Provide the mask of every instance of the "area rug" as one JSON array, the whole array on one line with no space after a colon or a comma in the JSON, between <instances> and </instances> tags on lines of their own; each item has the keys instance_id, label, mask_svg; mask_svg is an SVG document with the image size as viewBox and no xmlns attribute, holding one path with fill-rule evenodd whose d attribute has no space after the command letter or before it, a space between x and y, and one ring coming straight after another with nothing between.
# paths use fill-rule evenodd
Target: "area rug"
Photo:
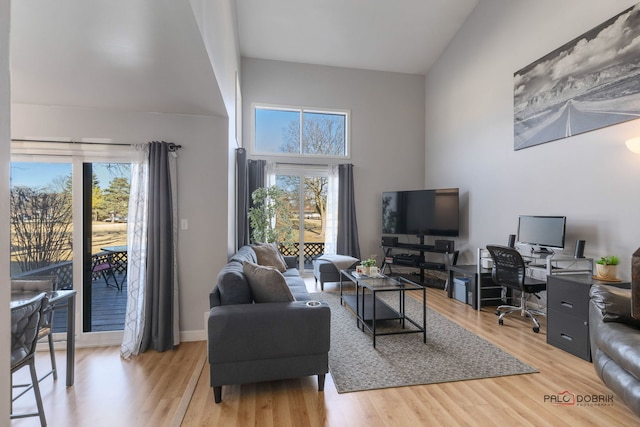
<instances>
[{"instance_id":1,"label":"area rug","mask_svg":"<svg viewBox=\"0 0 640 427\"><path fill-rule=\"evenodd\" d=\"M347 307L341 305L339 295L330 293L315 293L312 298L327 302L331 309L331 348L329 354L329 369L338 392L342 393L366 390L447 382L532 373L539 372L492 344L427 307L427 341L425 345L422 333L378 336L376 340L376 348L373 348L371 335L357 328L355 314ZM421 304L407 295L405 312L413 319L422 319ZM377 322L377 328L397 328L398 321Z\"/></svg>"}]
</instances>

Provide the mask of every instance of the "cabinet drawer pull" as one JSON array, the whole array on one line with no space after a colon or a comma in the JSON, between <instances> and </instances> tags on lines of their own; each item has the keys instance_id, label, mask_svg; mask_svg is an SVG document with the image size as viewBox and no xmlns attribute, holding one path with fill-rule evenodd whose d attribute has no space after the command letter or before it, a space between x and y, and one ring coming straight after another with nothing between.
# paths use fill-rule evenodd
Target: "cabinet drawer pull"
<instances>
[{"instance_id":1,"label":"cabinet drawer pull","mask_svg":"<svg viewBox=\"0 0 640 427\"><path fill-rule=\"evenodd\" d=\"M573 308L573 304L569 302L565 301L561 301L561 305L568 308L572 309Z\"/></svg>"},{"instance_id":2,"label":"cabinet drawer pull","mask_svg":"<svg viewBox=\"0 0 640 427\"><path fill-rule=\"evenodd\" d=\"M568 341L572 341L573 339L572 337L563 333L560 334L562 338L568 340Z\"/></svg>"}]
</instances>

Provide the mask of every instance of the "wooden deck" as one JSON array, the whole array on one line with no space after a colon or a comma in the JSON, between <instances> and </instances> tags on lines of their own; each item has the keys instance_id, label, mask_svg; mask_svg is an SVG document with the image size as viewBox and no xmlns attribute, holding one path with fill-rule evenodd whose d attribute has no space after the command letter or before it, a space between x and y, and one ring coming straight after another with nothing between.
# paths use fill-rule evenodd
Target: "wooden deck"
<instances>
[{"instance_id":1,"label":"wooden deck","mask_svg":"<svg viewBox=\"0 0 640 427\"><path fill-rule=\"evenodd\" d=\"M101 278L94 279L92 285L92 307L91 332L110 331L123 330L125 317L127 297L127 282L125 274L116 274L119 283L123 283L122 292L112 286L107 287L104 280ZM66 332L66 307L55 311L53 324L54 332ZM76 304L81 304L80 298L78 299ZM114 284L111 278L109 283Z\"/></svg>"}]
</instances>

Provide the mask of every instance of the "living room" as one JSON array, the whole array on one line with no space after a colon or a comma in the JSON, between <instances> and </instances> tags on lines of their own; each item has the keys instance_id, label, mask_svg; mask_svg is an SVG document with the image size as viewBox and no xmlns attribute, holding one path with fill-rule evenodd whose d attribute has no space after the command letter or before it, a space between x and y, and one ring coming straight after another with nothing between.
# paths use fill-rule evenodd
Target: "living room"
<instances>
[{"instance_id":1,"label":"living room","mask_svg":"<svg viewBox=\"0 0 640 427\"><path fill-rule=\"evenodd\" d=\"M624 141L640 134L636 120L518 151L513 150L513 73L636 3L632 1L543 1L511 2L481 0L427 74L364 70L242 57L235 39L233 2L192 2L173 11L176 19L190 19L185 43L193 41L210 62L197 75L211 78L201 92L214 100L199 108L177 110L153 105L152 98L125 108L112 105L75 105L2 98L0 126L3 176L8 177L9 139L25 137L67 138L73 140L105 139L126 143L163 139L182 144L179 201L180 217L189 219L189 229L180 233L181 331L185 341L204 339L203 313L209 311L206 297L213 284L212 273L219 271L234 248L234 174L236 71L240 70L244 142L251 136L251 102L351 109L351 161L354 165L361 253L380 255L380 193L385 190L456 187L461 189L461 237L455 240L463 263L472 263L476 248L492 243L506 243L508 235L515 233L519 214L567 215L567 253L578 238L586 241L586 256L619 255L620 278L630 280L630 255L638 248L635 209L640 203L629 198L627 187L638 179L640 158L626 149ZM0 57L4 95L9 93L9 25L2 25ZM3 375L1 400L5 403L9 380ZM8 20L9 1L2 1L0 14ZM0 196L8 200L8 178L4 179ZM2 269L7 270L8 249L2 247ZM8 302L8 286L1 286L0 301ZM9 229L1 229L0 236L8 241ZM6 338L9 334L6 326L0 326ZM9 223L4 211L0 222ZM195 71L182 70L189 78ZM16 84L20 76L11 75Z\"/></svg>"}]
</instances>

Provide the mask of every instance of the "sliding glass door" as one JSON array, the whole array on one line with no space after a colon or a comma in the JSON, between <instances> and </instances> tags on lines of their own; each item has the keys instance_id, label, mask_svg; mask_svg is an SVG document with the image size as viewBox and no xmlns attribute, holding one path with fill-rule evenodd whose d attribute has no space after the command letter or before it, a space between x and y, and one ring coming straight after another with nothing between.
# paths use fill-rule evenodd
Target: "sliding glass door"
<instances>
[{"instance_id":1,"label":"sliding glass door","mask_svg":"<svg viewBox=\"0 0 640 427\"><path fill-rule=\"evenodd\" d=\"M84 334L116 332L116 335L102 335L96 339L86 334L84 343L109 344L120 342L124 326L127 292L127 222L129 195L130 169L128 150L121 149L116 156L105 148L106 154L88 156L69 154L24 154L25 148L20 146L17 154L12 154L10 211L11 225L11 278L31 278L41 276L55 276L58 288L78 290L76 317L80 343ZM66 332L65 311L56 311L54 322L54 332Z\"/></svg>"},{"instance_id":2,"label":"sliding glass door","mask_svg":"<svg viewBox=\"0 0 640 427\"><path fill-rule=\"evenodd\" d=\"M85 240L83 255L85 277L83 281L83 331L88 332L123 330L125 317L127 294L127 222L130 184L130 163L99 163L83 163L83 199L91 203L83 203L83 227L85 236L91 236Z\"/></svg>"},{"instance_id":3,"label":"sliding glass door","mask_svg":"<svg viewBox=\"0 0 640 427\"><path fill-rule=\"evenodd\" d=\"M295 241L290 245L282 249L286 254L298 256L298 264L301 271L313 269L312 260L324 252L326 215L328 175L326 168L313 168L309 167L301 168L291 167L285 168L279 167L274 178L277 186L285 190L290 208L290 218L294 228Z\"/></svg>"},{"instance_id":4,"label":"sliding glass door","mask_svg":"<svg viewBox=\"0 0 640 427\"><path fill-rule=\"evenodd\" d=\"M68 162L11 162L10 212L11 230L10 252L11 256L10 267L11 279L23 279L46 276L55 276L58 288L73 289L73 230L72 164ZM58 332L67 331L64 322L59 322Z\"/></svg>"}]
</instances>

